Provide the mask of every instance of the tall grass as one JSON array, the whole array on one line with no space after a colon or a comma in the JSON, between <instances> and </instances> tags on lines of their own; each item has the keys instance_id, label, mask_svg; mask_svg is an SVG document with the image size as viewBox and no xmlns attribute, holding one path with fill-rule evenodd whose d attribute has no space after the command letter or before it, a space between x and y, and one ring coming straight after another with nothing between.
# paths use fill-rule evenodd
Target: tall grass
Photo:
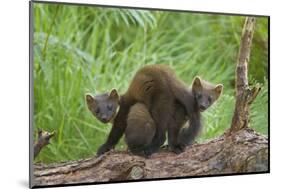
<instances>
[{"instance_id":1,"label":"tall grass","mask_svg":"<svg viewBox=\"0 0 281 189\"><path fill-rule=\"evenodd\" d=\"M212 138L222 133L230 126L234 105L234 80L235 64L244 17L240 16L225 16L204 14L167 12L159 11L137 10L90 7L80 7L76 6L43 4L36 3L34 9L34 87L35 109L34 122L35 128L42 128L46 130L56 130L57 134L50 145L41 152L36 161L53 162L77 159L94 155L97 149L106 139L111 126L98 122L87 109L84 99L85 93L90 92L94 94L117 88L121 94L126 90L135 72L144 65L162 63L170 65L181 79L189 85L196 74L211 82L224 84L224 93L217 103L203 114L204 129L199 141ZM252 106L251 126L266 135L268 123L267 116L267 52L263 42L267 40L266 25L268 21L264 18L258 18L258 25L253 46L254 48L250 65L256 69L250 73L254 83L260 82L263 87L261 94ZM118 149L125 149L124 141L118 144Z\"/></svg>"}]
</instances>

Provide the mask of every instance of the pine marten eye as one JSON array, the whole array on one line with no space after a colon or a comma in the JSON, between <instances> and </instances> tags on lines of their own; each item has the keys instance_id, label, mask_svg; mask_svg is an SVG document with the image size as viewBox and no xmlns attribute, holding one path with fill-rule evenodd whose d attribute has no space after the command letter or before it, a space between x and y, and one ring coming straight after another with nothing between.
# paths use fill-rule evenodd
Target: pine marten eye
<instances>
[{"instance_id":1,"label":"pine marten eye","mask_svg":"<svg viewBox=\"0 0 281 189\"><path fill-rule=\"evenodd\" d=\"M107 107L108 110L111 111L112 111L113 107L112 104L108 104Z\"/></svg>"},{"instance_id":2,"label":"pine marten eye","mask_svg":"<svg viewBox=\"0 0 281 189\"><path fill-rule=\"evenodd\" d=\"M98 114L99 114L100 110L99 108L96 108L95 113Z\"/></svg>"},{"instance_id":3,"label":"pine marten eye","mask_svg":"<svg viewBox=\"0 0 281 189\"><path fill-rule=\"evenodd\" d=\"M202 98L202 94L200 93L198 93L197 96L198 99Z\"/></svg>"}]
</instances>

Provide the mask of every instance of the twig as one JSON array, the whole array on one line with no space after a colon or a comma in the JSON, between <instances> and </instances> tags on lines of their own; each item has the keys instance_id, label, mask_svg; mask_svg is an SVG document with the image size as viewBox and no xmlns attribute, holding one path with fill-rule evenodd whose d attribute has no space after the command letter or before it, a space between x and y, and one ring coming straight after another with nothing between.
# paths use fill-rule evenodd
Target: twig
<instances>
[{"instance_id":1,"label":"twig","mask_svg":"<svg viewBox=\"0 0 281 189\"><path fill-rule=\"evenodd\" d=\"M37 155L38 155L42 148L50 143L50 138L54 136L55 134L55 132L54 131L50 133L51 132L44 131L41 129L39 129L38 132L38 138L34 145L34 160Z\"/></svg>"}]
</instances>

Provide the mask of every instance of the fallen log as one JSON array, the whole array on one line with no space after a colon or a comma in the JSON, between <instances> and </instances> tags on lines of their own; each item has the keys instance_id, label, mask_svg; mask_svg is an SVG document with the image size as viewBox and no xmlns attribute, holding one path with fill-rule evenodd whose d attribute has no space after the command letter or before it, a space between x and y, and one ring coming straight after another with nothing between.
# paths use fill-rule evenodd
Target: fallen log
<instances>
[{"instance_id":1,"label":"fallen log","mask_svg":"<svg viewBox=\"0 0 281 189\"><path fill-rule=\"evenodd\" d=\"M224 175L236 173L268 172L268 142L267 137L261 135L248 128L239 131L232 135L223 135L211 141L200 144L195 144L189 147L181 154L175 154L166 150L153 154L150 158L146 159L142 157L132 155L126 152L111 151L99 157L95 157L87 159L62 163L58 163L47 165L39 164L35 165L34 177L35 177L34 183L36 186L47 185L73 184L78 183L94 183L139 180L145 180L163 178L198 176L217 175Z\"/></svg>"}]
</instances>

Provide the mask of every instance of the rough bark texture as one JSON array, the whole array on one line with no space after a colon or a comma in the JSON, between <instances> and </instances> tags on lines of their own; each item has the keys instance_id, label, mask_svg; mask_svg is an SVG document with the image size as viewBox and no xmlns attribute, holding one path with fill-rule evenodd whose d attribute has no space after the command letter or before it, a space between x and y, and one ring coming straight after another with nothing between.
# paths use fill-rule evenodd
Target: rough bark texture
<instances>
[{"instance_id":1,"label":"rough bark texture","mask_svg":"<svg viewBox=\"0 0 281 189\"><path fill-rule=\"evenodd\" d=\"M34 144L34 158L38 155L42 148L43 148L47 145L49 144L50 140L55 134L55 132L50 132L52 133L45 131L44 131L41 129L39 129L37 135L38 133L38 138L36 142Z\"/></svg>"},{"instance_id":2,"label":"rough bark texture","mask_svg":"<svg viewBox=\"0 0 281 189\"><path fill-rule=\"evenodd\" d=\"M241 38L241 42L237 61L236 74L236 99L235 110L232 121L230 132L234 132L244 128L248 126L249 118L249 111L250 105L256 97L260 90L258 86L251 88L248 85L248 63L249 63L251 47L254 31L256 19L253 17L247 17L244 25Z\"/></svg>"},{"instance_id":3,"label":"rough bark texture","mask_svg":"<svg viewBox=\"0 0 281 189\"><path fill-rule=\"evenodd\" d=\"M127 152L122 152L112 151L98 158L94 157L89 159L49 165L35 165L35 169L34 173L36 186L45 185L70 184L78 183L120 181L143 179L168 178L175 177L198 176L218 174L243 173L250 172L264 172L268 171L268 142L267 138L256 133L252 130L248 128L239 131L232 135L224 135L211 141L201 144L195 144L186 148L185 152L178 155L165 150L153 155L148 159L132 155Z\"/></svg>"},{"instance_id":4,"label":"rough bark texture","mask_svg":"<svg viewBox=\"0 0 281 189\"><path fill-rule=\"evenodd\" d=\"M116 181L125 181L130 180L180 177L193 176L204 176L209 175L257 172L269 172L268 161L269 163L268 141L267 137L263 136L248 128L249 112L249 106L255 98L259 91L259 87L249 88L247 76L247 65L249 61L251 44L254 28L255 18L247 18L243 29L236 71L236 103L235 110L230 130L221 136L210 141L200 144L195 144L186 148L184 152L178 155L170 152L166 150L162 150L158 153L154 154L148 159L132 155L127 152L122 152L112 151L100 157L93 157L88 159L48 165L38 164L34 164L34 186L83 183L90 183Z\"/></svg>"}]
</instances>

